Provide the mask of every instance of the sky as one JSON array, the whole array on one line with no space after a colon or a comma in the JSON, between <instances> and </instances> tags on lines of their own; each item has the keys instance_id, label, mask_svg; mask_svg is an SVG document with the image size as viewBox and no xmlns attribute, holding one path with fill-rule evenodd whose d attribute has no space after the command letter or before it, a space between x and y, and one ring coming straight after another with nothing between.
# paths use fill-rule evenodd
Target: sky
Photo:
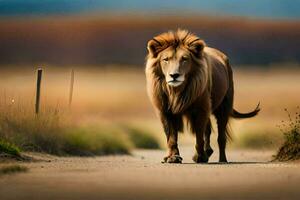
<instances>
[{"instance_id":1,"label":"sky","mask_svg":"<svg viewBox=\"0 0 300 200\"><path fill-rule=\"evenodd\" d=\"M137 0L68 0L0 0L0 16L13 16L42 15L61 15L94 13L113 12L120 12L133 13L137 12L154 13L158 12L163 13L168 13L185 14L189 12L193 12L193 14L198 14L203 15L207 14L212 15L240 16L256 18L281 19L287 19L300 20L300 0L153 0L149 1Z\"/></svg>"}]
</instances>

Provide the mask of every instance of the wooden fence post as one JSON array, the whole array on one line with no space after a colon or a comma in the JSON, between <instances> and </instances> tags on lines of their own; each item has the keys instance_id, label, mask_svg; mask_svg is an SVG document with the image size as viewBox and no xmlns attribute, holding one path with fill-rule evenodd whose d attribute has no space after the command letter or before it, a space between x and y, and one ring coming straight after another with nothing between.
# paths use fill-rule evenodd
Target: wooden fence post
<instances>
[{"instance_id":1,"label":"wooden fence post","mask_svg":"<svg viewBox=\"0 0 300 200\"><path fill-rule=\"evenodd\" d=\"M69 98L69 109L71 107L73 96L74 81L74 69L72 69L71 74L70 83Z\"/></svg>"},{"instance_id":2,"label":"wooden fence post","mask_svg":"<svg viewBox=\"0 0 300 200\"><path fill-rule=\"evenodd\" d=\"M36 98L35 109L35 113L37 114L39 113L40 103L40 95L41 87L42 73L43 71L40 67L37 71L37 78L36 93Z\"/></svg>"}]
</instances>

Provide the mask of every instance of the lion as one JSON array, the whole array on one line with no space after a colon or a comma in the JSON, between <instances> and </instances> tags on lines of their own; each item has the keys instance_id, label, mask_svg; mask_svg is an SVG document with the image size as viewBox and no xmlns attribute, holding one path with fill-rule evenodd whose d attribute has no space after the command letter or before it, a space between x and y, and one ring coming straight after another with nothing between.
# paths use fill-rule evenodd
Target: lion
<instances>
[{"instance_id":1,"label":"lion","mask_svg":"<svg viewBox=\"0 0 300 200\"><path fill-rule=\"evenodd\" d=\"M234 91L233 76L232 69L227 56L219 50L207 46L204 41L189 31L179 29L176 31L170 31L159 35L150 40L147 45L148 53L146 60L146 66L145 70L147 82L147 91L151 101L161 121L167 140L168 153L162 162L171 163L182 163L177 142L178 138L178 132L183 132L184 121L186 121L189 128L196 137L195 154L192 160L197 163L207 163L214 150L210 147L211 124L210 116L214 115L217 121L219 154L219 162L227 162L226 154L225 150L227 141L230 136L228 129L228 122L230 117L237 118L248 118L256 116L260 110L259 105L252 111L248 113L241 113L233 108Z\"/></svg>"}]
</instances>

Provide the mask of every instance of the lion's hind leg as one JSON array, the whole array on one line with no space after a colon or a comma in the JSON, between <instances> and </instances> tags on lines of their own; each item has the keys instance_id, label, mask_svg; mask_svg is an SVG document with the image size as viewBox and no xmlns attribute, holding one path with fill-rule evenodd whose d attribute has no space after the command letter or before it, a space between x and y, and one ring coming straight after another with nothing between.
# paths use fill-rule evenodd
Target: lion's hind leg
<instances>
[{"instance_id":1,"label":"lion's hind leg","mask_svg":"<svg viewBox=\"0 0 300 200\"><path fill-rule=\"evenodd\" d=\"M208 157L209 157L213 154L213 150L211 146L210 145L210 138L212 129L211 125L211 121L209 120L207 124L207 125L204 137L204 148Z\"/></svg>"},{"instance_id":2,"label":"lion's hind leg","mask_svg":"<svg viewBox=\"0 0 300 200\"><path fill-rule=\"evenodd\" d=\"M219 153L219 162L227 162L226 153L225 151L228 137L230 137L227 125L228 125L228 121L230 114L232 110L232 96L229 94L227 94L224 98L220 106L215 110L214 114L217 120L218 133L218 137Z\"/></svg>"}]
</instances>

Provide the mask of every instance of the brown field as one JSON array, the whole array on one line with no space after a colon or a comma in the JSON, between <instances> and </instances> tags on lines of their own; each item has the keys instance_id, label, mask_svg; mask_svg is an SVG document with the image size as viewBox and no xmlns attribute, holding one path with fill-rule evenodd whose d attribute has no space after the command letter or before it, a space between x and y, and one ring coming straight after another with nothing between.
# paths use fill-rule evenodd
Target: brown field
<instances>
[{"instance_id":1,"label":"brown field","mask_svg":"<svg viewBox=\"0 0 300 200\"><path fill-rule=\"evenodd\" d=\"M104 124L130 124L150 130L156 135L161 138L162 144L164 144L164 136L159 121L156 117L148 99L146 94L144 73L142 69L113 66L106 66L101 69L85 67L79 67L75 68L75 79L73 103L71 107L71 112L72 120L77 124L99 125ZM268 141L274 136L274 141L277 145L280 139L278 126L282 120L286 120L287 116L283 109L286 108L292 113L300 103L300 96L298 95L300 84L300 71L296 68L282 69L276 68L266 70L262 70L256 67L246 69L235 69L235 108L243 112L252 110L259 101L262 109L260 114L255 119L241 120L232 120L231 124L235 139L232 146L243 146L239 144L244 135L251 135L259 137L266 136ZM25 68L22 70L2 70L0 80L0 85L1 101L5 101L12 106L25 106L33 109L35 92L35 73L33 68ZM50 106L55 107L64 112L68 112L68 97L69 93L70 69L55 67L46 67L43 73L41 106L44 107ZM185 144L186 141L189 145L193 141L190 134L184 134L181 143Z\"/></svg>"}]
</instances>

